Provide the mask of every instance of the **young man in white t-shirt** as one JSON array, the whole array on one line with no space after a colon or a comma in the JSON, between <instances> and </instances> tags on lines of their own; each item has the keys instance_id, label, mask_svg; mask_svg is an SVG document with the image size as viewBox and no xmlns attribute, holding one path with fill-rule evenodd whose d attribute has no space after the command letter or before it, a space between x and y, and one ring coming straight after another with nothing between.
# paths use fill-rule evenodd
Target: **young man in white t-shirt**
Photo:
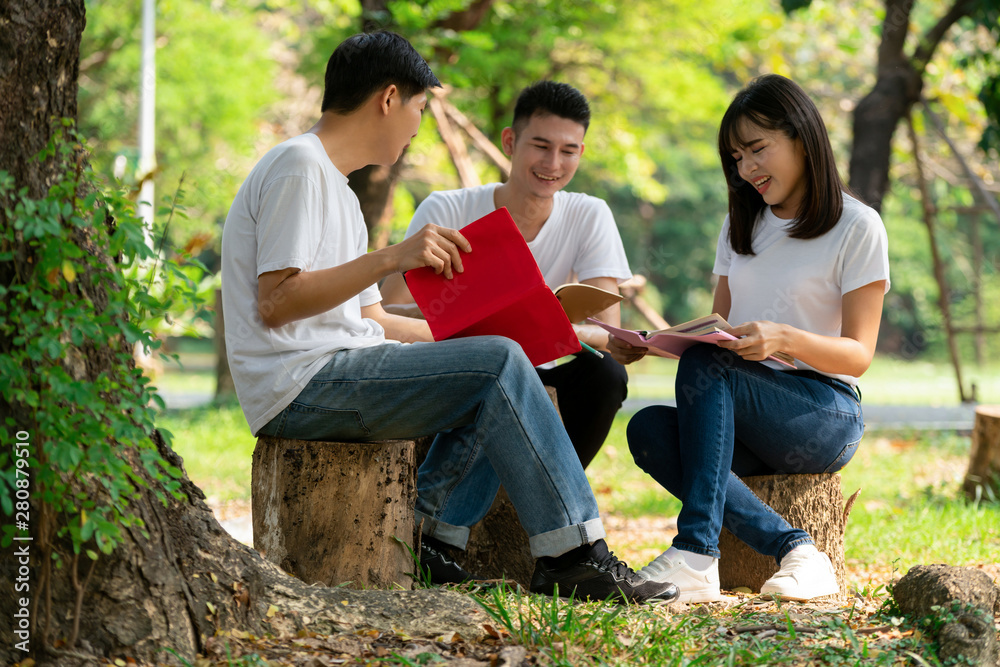
<instances>
[{"instance_id":1,"label":"young man in white t-shirt","mask_svg":"<svg viewBox=\"0 0 1000 667\"><path fill-rule=\"evenodd\" d=\"M619 284L632 276L612 212L604 200L584 194L563 191L575 174L584 150L584 136L590 122L590 110L586 98L570 85L543 80L523 89L516 102L512 126L504 129L501 136L503 150L511 159L511 174L506 183L431 193L418 207L406 233L408 239L429 223L457 230L500 207L506 206L524 237L548 285L553 288L568 282L583 282L617 293ZM589 352L581 352L568 362L536 369L544 384L556 388L560 414L583 466L587 466L601 447L627 394L627 372L609 353L603 359ZM415 315L413 300L400 274L389 276L381 290L385 305L402 304L388 311ZM580 339L596 349L607 350L608 333L595 325L573 324ZM595 317L616 326L620 326L620 307L616 304Z\"/></svg>"},{"instance_id":2,"label":"young man in white t-shirt","mask_svg":"<svg viewBox=\"0 0 1000 667\"><path fill-rule=\"evenodd\" d=\"M519 346L504 338L491 337L434 343L426 322L384 312L376 282L390 274L426 265L450 278L462 269L462 253L476 251L458 231L430 225L398 245L367 253L367 233L358 200L347 185L347 175L369 164L392 165L418 131L427 89L440 85L425 62L403 38L388 31L351 37L337 48L327 66L322 116L309 131L272 149L253 169L234 200L225 224L222 247L224 311L228 357L241 404L253 433L299 439L367 441L438 434L418 474L417 518L423 527L421 562L437 584L471 578L453 559L453 550L464 548L470 527L486 514L501 482L513 500L537 561L532 591L600 598L610 596L633 601L677 596L676 586L647 583L614 557L602 539L605 534L588 481L543 387Z\"/></svg>"}]
</instances>

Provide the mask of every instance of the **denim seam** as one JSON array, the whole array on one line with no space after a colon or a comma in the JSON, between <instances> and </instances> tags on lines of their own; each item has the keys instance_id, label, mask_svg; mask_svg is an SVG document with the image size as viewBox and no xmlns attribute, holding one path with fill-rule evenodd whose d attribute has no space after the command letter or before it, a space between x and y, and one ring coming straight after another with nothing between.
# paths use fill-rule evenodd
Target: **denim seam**
<instances>
[{"instance_id":1,"label":"denim seam","mask_svg":"<svg viewBox=\"0 0 1000 667\"><path fill-rule=\"evenodd\" d=\"M851 457L836 468L834 466L841 462L846 453L852 448L856 448L859 446L864 434L864 430L862 427L862 436L856 440L844 446L844 447L827 467L825 468L824 473L836 472L844 468L853 456L853 453Z\"/></svg>"},{"instance_id":2,"label":"denim seam","mask_svg":"<svg viewBox=\"0 0 1000 667\"><path fill-rule=\"evenodd\" d=\"M351 414L359 426L366 436L371 436L371 431L367 426L360 411L352 408L326 408L322 406L293 401L286 410L295 410L301 414L335 415L337 414L344 415Z\"/></svg>"},{"instance_id":3,"label":"denim seam","mask_svg":"<svg viewBox=\"0 0 1000 667\"><path fill-rule=\"evenodd\" d=\"M466 464L463 468L461 474L456 476L453 483L449 487L447 492L441 501L439 506L435 509L435 513L438 514L444 511L456 489L460 487L463 481L468 474L473 461L476 459L476 453L481 449L478 434L471 448L469 457L467 459Z\"/></svg>"},{"instance_id":4,"label":"denim seam","mask_svg":"<svg viewBox=\"0 0 1000 667\"><path fill-rule=\"evenodd\" d=\"M395 377L387 377L383 376L371 377L360 377L349 379L333 379L325 380L312 378L306 386L313 385L346 384L354 384L362 382L368 383L373 382L394 382L424 378L432 378L442 376L454 377L464 375L487 375L497 379L499 374L484 370L448 372L433 372Z\"/></svg>"},{"instance_id":5,"label":"denim seam","mask_svg":"<svg viewBox=\"0 0 1000 667\"><path fill-rule=\"evenodd\" d=\"M277 427L275 430L275 437L281 437L284 432L285 425L287 421L288 407L285 407L279 415L279 419Z\"/></svg>"}]
</instances>

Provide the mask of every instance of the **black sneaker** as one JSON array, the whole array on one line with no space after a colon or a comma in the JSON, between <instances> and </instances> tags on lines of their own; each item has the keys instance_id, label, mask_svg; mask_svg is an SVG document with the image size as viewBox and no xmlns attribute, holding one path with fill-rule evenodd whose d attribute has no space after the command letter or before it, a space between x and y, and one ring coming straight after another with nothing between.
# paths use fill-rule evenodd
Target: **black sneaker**
<instances>
[{"instance_id":1,"label":"black sneaker","mask_svg":"<svg viewBox=\"0 0 1000 667\"><path fill-rule=\"evenodd\" d=\"M604 540L600 539L591 545L580 548L556 558L541 558L537 560L530 588L531 592L553 595L558 584L558 594L563 597L574 595L578 599L591 599L602 600L610 598L620 602L642 602L653 600L660 602L671 602L679 596L679 589L672 583L658 583L642 578L609 550Z\"/></svg>"},{"instance_id":2,"label":"black sneaker","mask_svg":"<svg viewBox=\"0 0 1000 667\"><path fill-rule=\"evenodd\" d=\"M432 537L425 535L421 538L420 555L420 565L421 573L425 574L429 571L430 582L435 585L448 584L458 584L480 580L460 566L448 553L452 547Z\"/></svg>"}]
</instances>

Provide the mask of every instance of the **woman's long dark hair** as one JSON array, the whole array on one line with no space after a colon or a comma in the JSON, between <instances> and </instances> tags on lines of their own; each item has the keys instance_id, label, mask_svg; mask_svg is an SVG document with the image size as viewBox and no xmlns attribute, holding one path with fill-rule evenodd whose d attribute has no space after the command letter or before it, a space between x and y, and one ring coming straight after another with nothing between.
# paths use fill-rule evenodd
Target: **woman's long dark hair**
<instances>
[{"instance_id":1,"label":"woman's long dark hair","mask_svg":"<svg viewBox=\"0 0 1000 667\"><path fill-rule=\"evenodd\" d=\"M752 236L760 212L767 205L755 188L739 176L737 164L732 154L736 149L745 146L739 132L747 122L766 130L781 131L791 140L800 139L805 155L805 167L803 176L806 180L805 195L787 234L792 238L809 239L821 236L835 226L843 211L842 193L847 190L838 172L826 128L816 106L799 85L784 77L772 74L754 79L734 97L721 122L718 140L720 157L728 185L730 230L729 243L737 254L753 255Z\"/></svg>"}]
</instances>

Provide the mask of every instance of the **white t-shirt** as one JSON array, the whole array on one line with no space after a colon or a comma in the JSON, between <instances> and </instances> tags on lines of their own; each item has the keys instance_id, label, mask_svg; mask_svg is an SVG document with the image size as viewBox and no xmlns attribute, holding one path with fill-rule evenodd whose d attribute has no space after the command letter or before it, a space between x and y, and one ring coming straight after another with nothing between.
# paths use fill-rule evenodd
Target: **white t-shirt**
<instances>
[{"instance_id":1,"label":"white t-shirt","mask_svg":"<svg viewBox=\"0 0 1000 667\"><path fill-rule=\"evenodd\" d=\"M622 282L632 277L617 227L610 209L603 200L585 194L560 191L555 194L551 214L535 238L528 245L547 285L553 288L568 282L576 282L598 277L610 277ZM406 232L407 239L429 223L454 229L459 229L495 210L494 193L499 184L488 184L482 186L432 193L418 207Z\"/></svg>"},{"instance_id":2,"label":"white t-shirt","mask_svg":"<svg viewBox=\"0 0 1000 667\"><path fill-rule=\"evenodd\" d=\"M802 330L825 336L838 337L842 334L842 295L876 281L885 280L885 292L889 290L888 240L884 226L878 213L845 193L843 214L837 224L823 236L806 240L789 238L785 231L792 221L780 219L766 206L754 230L752 244L755 255L736 255L729 243L729 220L727 216L718 240L714 274L727 277L731 295L731 306L728 321L733 327L749 321L766 320L787 324ZM859 379L852 376L823 373L854 386ZM797 359L796 366L801 369L817 370ZM779 370L788 368L773 361L765 363Z\"/></svg>"},{"instance_id":3,"label":"white t-shirt","mask_svg":"<svg viewBox=\"0 0 1000 667\"><path fill-rule=\"evenodd\" d=\"M383 328L375 321L361 317L361 308L381 300L375 284L328 312L271 329L263 324L258 312L258 275L292 267L308 272L338 266L367 252L367 232L357 198L348 186L348 179L334 167L317 136L306 133L272 148L251 171L235 198L228 215L222 236L222 292L227 353L237 394L252 432L256 433L293 400L336 351L380 344L385 341Z\"/></svg>"}]
</instances>

